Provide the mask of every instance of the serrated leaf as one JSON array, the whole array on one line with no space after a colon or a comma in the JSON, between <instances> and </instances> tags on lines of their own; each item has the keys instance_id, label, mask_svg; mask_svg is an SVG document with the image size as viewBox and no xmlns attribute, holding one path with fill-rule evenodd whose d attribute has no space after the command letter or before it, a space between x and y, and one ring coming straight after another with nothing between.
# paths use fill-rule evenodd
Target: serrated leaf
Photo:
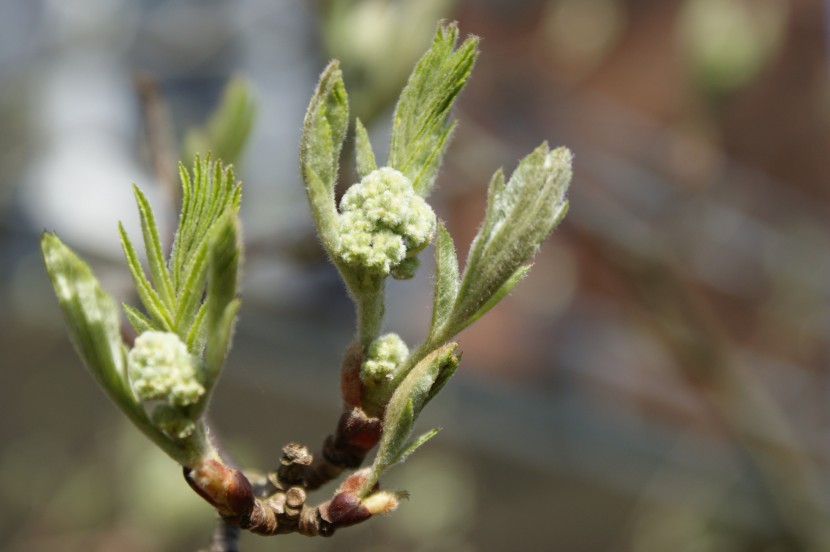
<instances>
[{"instance_id":1,"label":"serrated leaf","mask_svg":"<svg viewBox=\"0 0 830 552\"><path fill-rule=\"evenodd\" d=\"M125 303L122 303L122 307L131 325L135 331L139 336L142 332L153 330L154 328L152 321L135 308Z\"/></svg>"},{"instance_id":2,"label":"serrated leaf","mask_svg":"<svg viewBox=\"0 0 830 552\"><path fill-rule=\"evenodd\" d=\"M239 303L236 297L241 259L241 242L239 234L238 221L234 212L230 209L218 224L209 242L209 260L205 320L206 343L205 354L205 387L210 389L218 376L229 348Z\"/></svg>"},{"instance_id":3,"label":"serrated leaf","mask_svg":"<svg viewBox=\"0 0 830 552\"><path fill-rule=\"evenodd\" d=\"M340 69L337 61L332 61L322 73L316 89L308 107L304 121L300 152L301 172L317 229L324 246L330 255L338 241L337 224L337 212L334 193L338 173L339 159L348 126L348 100Z\"/></svg>"},{"instance_id":4,"label":"serrated leaf","mask_svg":"<svg viewBox=\"0 0 830 552\"><path fill-rule=\"evenodd\" d=\"M479 319L509 294L515 287L520 282L525 278L533 265L528 264L522 266L512 275L508 279L475 313L465 320L464 325L458 328L457 331L461 331Z\"/></svg>"},{"instance_id":5,"label":"serrated leaf","mask_svg":"<svg viewBox=\"0 0 830 552\"><path fill-rule=\"evenodd\" d=\"M434 428L429 431L410 441L402 448L398 456L391 460L390 467L402 463L419 448L439 433L440 428Z\"/></svg>"},{"instance_id":6,"label":"serrated leaf","mask_svg":"<svg viewBox=\"0 0 830 552\"><path fill-rule=\"evenodd\" d=\"M208 243L203 243L188 262L187 278L183 283L177 298L177 310L175 316L175 324L181 333L179 337L186 341L186 336L190 333L195 315L201 304L207 277L208 251Z\"/></svg>"},{"instance_id":7,"label":"serrated leaf","mask_svg":"<svg viewBox=\"0 0 830 552\"><path fill-rule=\"evenodd\" d=\"M174 303L174 293L172 283L165 262L157 227L151 207L146 197L137 186L133 185L133 189L139 211L143 237L150 273L156 290L167 310L172 310Z\"/></svg>"},{"instance_id":8,"label":"serrated leaf","mask_svg":"<svg viewBox=\"0 0 830 552\"><path fill-rule=\"evenodd\" d=\"M457 295L459 284L459 267L453 239L442 222L438 221L435 245L435 277L432 319L430 329L430 337L435 337L441 326L447 322Z\"/></svg>"},{"instance_id":9,"label":"serrated leaf","mask_svg":"<svg viewBox=\"0 0 830 552\"><path fill-rule=\"evenodd\" d=\"M234 163L239 160L252 130L257 108L256 103L251 92L249 83L240 77L233 77L228 81L219 104L204 127L192 130L186 136L183 149L183 158L192 159L198 154L206 155L209 151L226 163Z\"/></svg>"},{"instance_id":10,"label":"serrated leaf","mask_svg":"<svg viewBox=\"0 0 830 552\"><path fill-rule=\"evenodd\" d=\"M500 170L494 175L488 195L488 205L484 222L470 248L457 298L445 338L449 338L467 326L503 298L523 276L522 266L528 262L567 211L566 193L572 176L572 155L565 147L550 151L545 142L521 161L506 185Z\"/></svg>"},{"instance_id":11,"label":"serrated leaf","mask_svg":"<svg viewBox=\"0 0 830 552\"><path fill-rule=\"evenodd\" d=\"M45 265L68 325L72 341L84 362L96 380L122 409L136 408L136 402L133 398L126 381L124 356L116 305L112 298L103 291L88 265L79 258L53 234L45 233L41 240L41 249Z\"/></svg>"},{"instance_id":12,"label":"serrated leaf","mask_svg":"<svg viewBox=\"0 0 830 552\"><path fill-rule=\"evenodd\" d=\"M119 222L119 232L128 267L138 294L153 323L154 329L165 331L173 331L173 322L170 314L166 309L162 301L147 278L140 264L136 251L129 238L122 224Z\"/></svg>"},{"instance_id":13,"label":"serrated leaf","mask_svg":"<svg viewBox=\"0 0 830 552\"><path fill-rule=\"evenodd\" d=\"M45 265L66 320L71 340L89 372L117 407L149 438L176 461L185 464L192 461L200 453L189 443L171 441L153 425L131 391L126 375L125 348L121 339L116 303L101 287L88 265L78 257L53 234L45 233L41 239L41 249Z\"/></svg>"},{"instance_id":14,"label":"serrated leaf","mask_svg":"<svg viewBox=\"0 0 830 552\"><path fill-rule=\"evenodd\" d=\"M355 141L356 163L356 168L359 178L362 179L373 171L377 169L375 158L368 135L367 131L358 117L355 124Z\"/></svg>"},{"instance_id":15,"label":"serrated leaf","mask_svg":"<svg viewBox=\"0 0 830 552\"><path fill-rule=\"evenodd\" d=\"M405 448L405 445L413 428L416 417L414 403L410 397L404 402L403 407L397 410L392 414L392 418L385 418L384 431L378 451L378 456L380 464L385 469L392 466Z\"/></svg>"},{"instance_id":16,"label":"serrated leaf","mask_svg":"<svg viewBox=\"0 0 830 552\"><path fill-rule=\"evenodd\" d=\"M189 332L185 341L187 347L189 351L194 351L198 356L203 352L206 339L205 318L206 311L207 311L205 303L202 303L199 308L194 318Z\"/></svg>"},{"instance_id":17,"label":"serrated leaf","mask_svg":"<svg viewBox=\"0 0 830 552\"><path fill-rule=\"evenodd\" d=\"M423 407L434 397L433 387L441 388L457 367L459 358L454 354L457 348L457 343L448 343L427 355L410 370L396 388L387 405L383 420L383 433L378 447L378 451L367 481L361 488L361 493L368 492L383 472L396 463L408 449L405 444Z\"/></svg>"},{"instance_id":18,"label":"serrated leaf","mask_svg":"<svg viewBox=\"0 0 830 552\"><path fill-rule=\"evenodd\" d=\"M410 179L416 192L423 196L429 195L454 126L450 118L450 112L454 102L467 82L478 53L477 49L478 37L468 37L456 51L455 47L459 32L455 23L447 25L439 24L431 47L418 62L403 91L395 110L388 165L398 170Z\"/></svg>"},{"instance_id":19,"label":"serrated leaf","mask_svg":"<svg viewBox=\"0 0 830 552\"><path fill-rule=\"evenodd\" d=\"M200 253L210 235L212 229L227 209L238 210L241 197L241 184L236 181L233 169L210 157L203 159L196 156L191 175L180 165L183 194L182 209L169 263L177 302L181 302L181 294L192 292L191 285L194 281L193 271L201 266L205 270L200 257ZM178 328L183 335L189 332L189 327ZM187 316L180 320L190 320Z\"/></svg>"}]
</instances>

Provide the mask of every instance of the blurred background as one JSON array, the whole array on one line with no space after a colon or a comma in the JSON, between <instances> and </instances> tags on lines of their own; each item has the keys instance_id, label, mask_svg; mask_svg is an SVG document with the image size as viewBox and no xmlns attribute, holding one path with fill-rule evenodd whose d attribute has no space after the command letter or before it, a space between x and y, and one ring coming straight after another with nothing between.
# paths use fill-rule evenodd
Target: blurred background
<instances>
[{"instance_id":1,"label":"blurred background","mask_svg":"<svg viewBox=\"0 0 830 552\"><path fill-rule=\"evenodd\" d=\"M4 0L0 6L0 547L9 551L188 551L206 545L214 519L210 510L182 481L180 470L123 419L90 379L70 345L36 245L41 230L53 230L91 263L105 288L124 301L135 301L115 231L118 219L139 235L130 183L144 188L167 232L176 218L169 181L175 159L194 148L229 81L243 87L241 106L257 111L247 146L233 156L245 189L242 216L248 246L242 311L234 348L212 406L213 423L227 448L243 467L275 468L283 444L297 440L317 449L338 415L338 360L353 331L352 306L317 245L298 172L298 145L304 111L319 72L332 56L342 60L353 113L367 123L379 158L384 159L394 101L440 18L459 20L462 33L482 36L481 57L455 114L462 121L431 200L464 253L483 214L486 183L499 165L508 170L542 140L571 147L577 156L569 215L540 252L531 275L510 298L461 336L462 369L422 417L422 428L443 425L444 432L388 478L386 485L413 493L396 513L323 539L242 536L242 550L563 551L793 551L830 549L828 478L830 455L830 55L827 38L830 4L817 0L98 0ZM427 329L431 288L428 260L414 281L390 284L389 327L414 344Z\"/></svg>"}]
</instances>

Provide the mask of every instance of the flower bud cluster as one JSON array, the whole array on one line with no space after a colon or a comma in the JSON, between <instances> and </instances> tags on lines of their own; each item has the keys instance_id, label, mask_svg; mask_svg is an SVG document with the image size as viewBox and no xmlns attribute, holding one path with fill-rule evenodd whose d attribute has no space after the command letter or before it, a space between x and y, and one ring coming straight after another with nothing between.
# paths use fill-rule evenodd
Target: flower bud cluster
<instances>
[{"instance_id":1,"label":"flower bud cluster","mask_svg":"<svg viewBox=\"0 0 830 552\"><path fill-rule=\"evenodd\" d=\"M199 380L197 369L197 359L190 355L185 345L176 334L168 332L146 331L136 338L134 346L127 358L129 380L136 395L143 401L156 400L165 400L170 406L182 407L196 404L205 393L205 389Z\"/></svg>"},{"instance_id":2,"label":"flower bud cluster","mask_svg":"<svg viewBox=\"0 0 830 552\"><path fill-rule=\"evenodd\" d=\"M372 172L347 190L340 203L341 213L338 220L340 241L336 254L348 264L364 268L369 271L386 276L407 259L412 257L430 242L436 230L436 217L430 206L415 192L409 179L397 170L387 167L383 167Z\"/></svg>"},{"instance_id":3,"label":"flower bud cluster","mask_svg":"<svg viewBox=\"0 0 830 552\"><path fill-rule=\"evenodd\" d=\"M370 389L382 386L391 380L395 368L405 361L409 354L409 350L406 344L397 334L389 333L377 338L369 345L364 362L361 367L360 376L363 383Z\"/></svg>"}]
</instances>

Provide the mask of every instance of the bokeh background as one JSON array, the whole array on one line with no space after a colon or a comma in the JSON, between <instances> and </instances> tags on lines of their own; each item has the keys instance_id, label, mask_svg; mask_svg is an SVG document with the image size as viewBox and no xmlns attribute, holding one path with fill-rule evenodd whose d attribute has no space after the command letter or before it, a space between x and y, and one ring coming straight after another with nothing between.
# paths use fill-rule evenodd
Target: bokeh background
<instances>
[{"instance_id":1,"label":"bokeh background","mask_svg":"<svg viewBox=\"0 0 830 552\"><path fill-rule=\"evenodd\" d=\"M257 103L256 124L237 166L245 187L242 216L248 247L241 324L212 408L212 420L226 447L243 466L274 468L284 443L301 440L315 449L333 426L338 410L337 366L354 328L351 304L315 241L296 163L302 117L317 76L329 58L341 58L354 112L367 122L376 150L386 148L392 103L440 18L459 20L462 33L482 36L481 57L456 113L461 122L432 199L463 253L483 213L486 182L499 165L508 169L543 139L570 146L577 155L569 215L539 253L533 273L504 303L461 336L462 369L422 417L422 427L444 426L441 435L393 473L386 484L413 493L396 513L323 539L242 537L242 550L563 551L784 551L828 550L830 430L830 53L827 39L830 4L818 0L75 0L4 0L0 6L0 547L8 551L188 551L206 545L212 524L211 510L183 483L179 469L126 422L96 387L71 349L36 246L41 230L53 230L91 262L106 289L129 302L131 286L118 245L116 221L138 235L130 183L143 187L169 232L176 215L163 178L189 129L204 124L233 75L247 80ZM426 331L431 288L427 269L415 281L390 285L389 327L415 343Z\"/></svg>"}]
</instances>

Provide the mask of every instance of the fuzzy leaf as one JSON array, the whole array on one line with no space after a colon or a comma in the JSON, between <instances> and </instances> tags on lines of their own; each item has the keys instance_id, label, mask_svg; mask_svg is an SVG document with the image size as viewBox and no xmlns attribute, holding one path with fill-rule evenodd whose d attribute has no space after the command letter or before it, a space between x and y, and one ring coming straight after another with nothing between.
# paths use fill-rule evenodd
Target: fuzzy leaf
<instances>
[{"instance_id":1,"label":"fuzzy leaf","mask_svg":"<svg viewBox=\"0 0 830 552\"><path fill-rule=\"evenodd\" d=\"M201 264L200 249L204 247L212 229L228 209L238 210L241 199L241 184L236 181L232 166L223 166L221 162L210 157L202 159L197 156L194 162L192 174L188 174L184 166L180 165L180 173L182 181L182 209L169 263L172 279L177 297L177 302L181 302L180 294L192 292L187 282L193 282L193 269ZM185 334L190 328L179 328Z\"/></svg>"},{"instance_id":2,"label":"fuzzy leaf","mask_svg":"<svg viewBox=\"0 0 830 552\"><path fill-rule=\"evenodd\" d=\"M191 160L198 154L206 155L210 152L226 163L234 163L239 160L252 130L257 107L250 90L249 83L239 77L234 77L228 81L218 106L204 127L189 131L185 139L182 158Z\"/></svg>"},{"instance_id":3,"label":"fuzzy leaf","mask_svg":"<svg viewBox=\"0 0 830 552\"><path fill-rule=\"evenodd\" d=\"M154 326L152 321L139 311L133 307L125 303L122 303L122 307L131 325L137 334L140 334L146 331L154 330Z\"/></svg>"},{"instance_id":4,"label":"fuzzy leaf","mask_svg":"<svg viewBox=\"0 0 830 552\"><path fill-rule=\"evenodd\" d=\"M403 462L420 447L439 433L440 428L433 428L427 432L408 442L401 450L400 454L394 459L390 465L390 467Z\"/></svg>"},{"instance_id":5,"label":"fuzzy leaf","mask_svg":"<svg viewBox=\"0 0 830 552\"><path fill-rule=\"evenodd\" d=\"M356 119L355 134L356 168L360 180L373 171L377 169L375 158L368 135L367 131L362 123L360 119Z\"/></svg>"},{"instance_id":6,"label":"fuzzy leaf","mask_svg":"<svg viewBox=\"0 0 830 552\"><path fill-rule=\"evenodd\" d=\"M457 295L459 284L459 270L457 257L453 240L443 223L439 221L435 245L435 278L432 320L430 330L430 337L435 337L440 328L447 320L450 314Z\"/></svg>"},{"instance_id":7,"label":"fuzzy leaf","mask_svg":"<svg viewBox=\"0 0 830 552\"><path fill-rule=\"evenodd\" d=\"M177 299L177 310L175 316L175 326L180 330L179 337L186 342L186 335L190 332L195 315L200 306L203 297L205 284L207 277L208 251L208 243L204 242L195 252L187 264L187 278L182 282Z\"/></svg>"},{"instance_id":8,"label":"fuzzy leaf","mask_svg":"<svg viewBox=\"0 0 830 552\"><path fill-rule=\"evenodd\" d=\"M533 265L528 264L522 266L513 273L508 279L490 298L485 304L465 321L463 326L456 330L461 331L479 319L490 310L511 292L515 287L520 282L525 278Z\"/></svg>"},{"instance_id":9,"label":"fuzzy leaf","mask_svg":"<svg viewBox=\"0 0 830 552\"><path fill-rule=\"evenodd\" d=\"M163 302L151 285L142 268L136 252L122 224L119 222L119 232L128 267L138 294L153 323L154 329L165 331L173 331L173 321Z\"/></svg>"},{"instance_id":10,"label":"fuzzy leaf","mask_svg":"<svg viewBox=\"0 0 830 552\"><path fill-rule=\"evenodd\" d=\"M334 192L337 179L339 160L348 125L348 100L340 69L337 61L332 61L323 72L308 108L305 118L300 150L301 172L317 229L326 250L331 256L339 239L337 232L337 211Z\"/></svg>"},{"instance_id":11,"label":"fuzzy leaf","mask_svg":"<svg viewBox=\"0 0 830 552\"><path fill-rule=\"evenodd\" d=\"M205 319L205 388L211 389L220 371L228 351L240 302L236 298L241 257L241 244L238 221L233 211L228 211L219 222L209 243L209 264Z\"/></svg>"},{"instance_id":12,"label":"fuzzy leaf","mask_svg":"<svg viewBox=\"0 0 830 552\"><path fill-rule=\"evenodd\" d=\"M471 246L457 298L445 338L449 338L467 326L507 294L526 272L521 267L527 263L567 211L566 193L572 176L572 154L565 147L550 151L546 142L522 160L506 185L500 170L494 175L488 196L488 206L483 224Z\"/></svg>"},{"instance_id":13,"label":"fuzzy leaf","mask_svg":"<svg viewBox=\"0 0 830 552\"><path fill-rule=\"evenodd\" d=\"M88 265L78 257L53 234L45 232L41 239L41 249L45 265L66 320L71 340L89 372L110 398L144 434L176 461L186 465L203 452L193 442L173 442L154 426L133 394L126 377L126 363L124 347L121 337L116 303L101 287Z\"/></svg>"},{"instance_id":14,"label":"fuzzy leaf","mask_svg":"<svg viewBox=\"0 0 830 552\"><path fill-rule=\"evenodd\" d=\"M45 264L68 325L72 340L79 354L94 377L121 409L135 409L137 405L126 381L124 356L116 305L112 298L103 291L88 265L79 258L53 234L45 233L41 240L41 248Z\"/></svg>"},{"instance_id":15,"label":"fuzzy leaf","mask_svg":"<svg viewBox=\"0 0 830 552\"><path fill-rule=\"evenodd\" d=\"M411 370L396 388L386 408L383 424L383 432L374 463L367 481L361 489L362 495L369 491L382 473L412 451L406 444L415 422L423 408L434 396L438 388L442 387L451 374L457 369L459 358L454 354L457 348L457 343L448 343L427 355Z\"/></svg>"},{"instance_id":16,"label":"fuzzy leaf","mask_svg":"<svg viewBox=\"0 0 830 552\"><path fill-rule=\"evenodd\" d=\"M174 293L171 280L166 266L157 228L151 207L146 197L137 186L133 185L133 189L139 211L143 237L149 267L153 283L160 298L168 310L173 309L174 299Z\"/></svg>"},{"instance_id":17,"label":"fuzzy leaf","mask_svg":"<svg viewBox=\"0 0 830 552\"><path fill-rule=\"evenodd\" d=\"M450 119L450 112L454 102L467 82L477 56L478 37L469 37L455 50L459 32L456 23L447 25L439 24L430 50L419 60L402 93L394 114L392 136L388 165L398 170L410 179L416 192L423 196L429 195L455 124Z\"/></svg>"}]
</instances>

